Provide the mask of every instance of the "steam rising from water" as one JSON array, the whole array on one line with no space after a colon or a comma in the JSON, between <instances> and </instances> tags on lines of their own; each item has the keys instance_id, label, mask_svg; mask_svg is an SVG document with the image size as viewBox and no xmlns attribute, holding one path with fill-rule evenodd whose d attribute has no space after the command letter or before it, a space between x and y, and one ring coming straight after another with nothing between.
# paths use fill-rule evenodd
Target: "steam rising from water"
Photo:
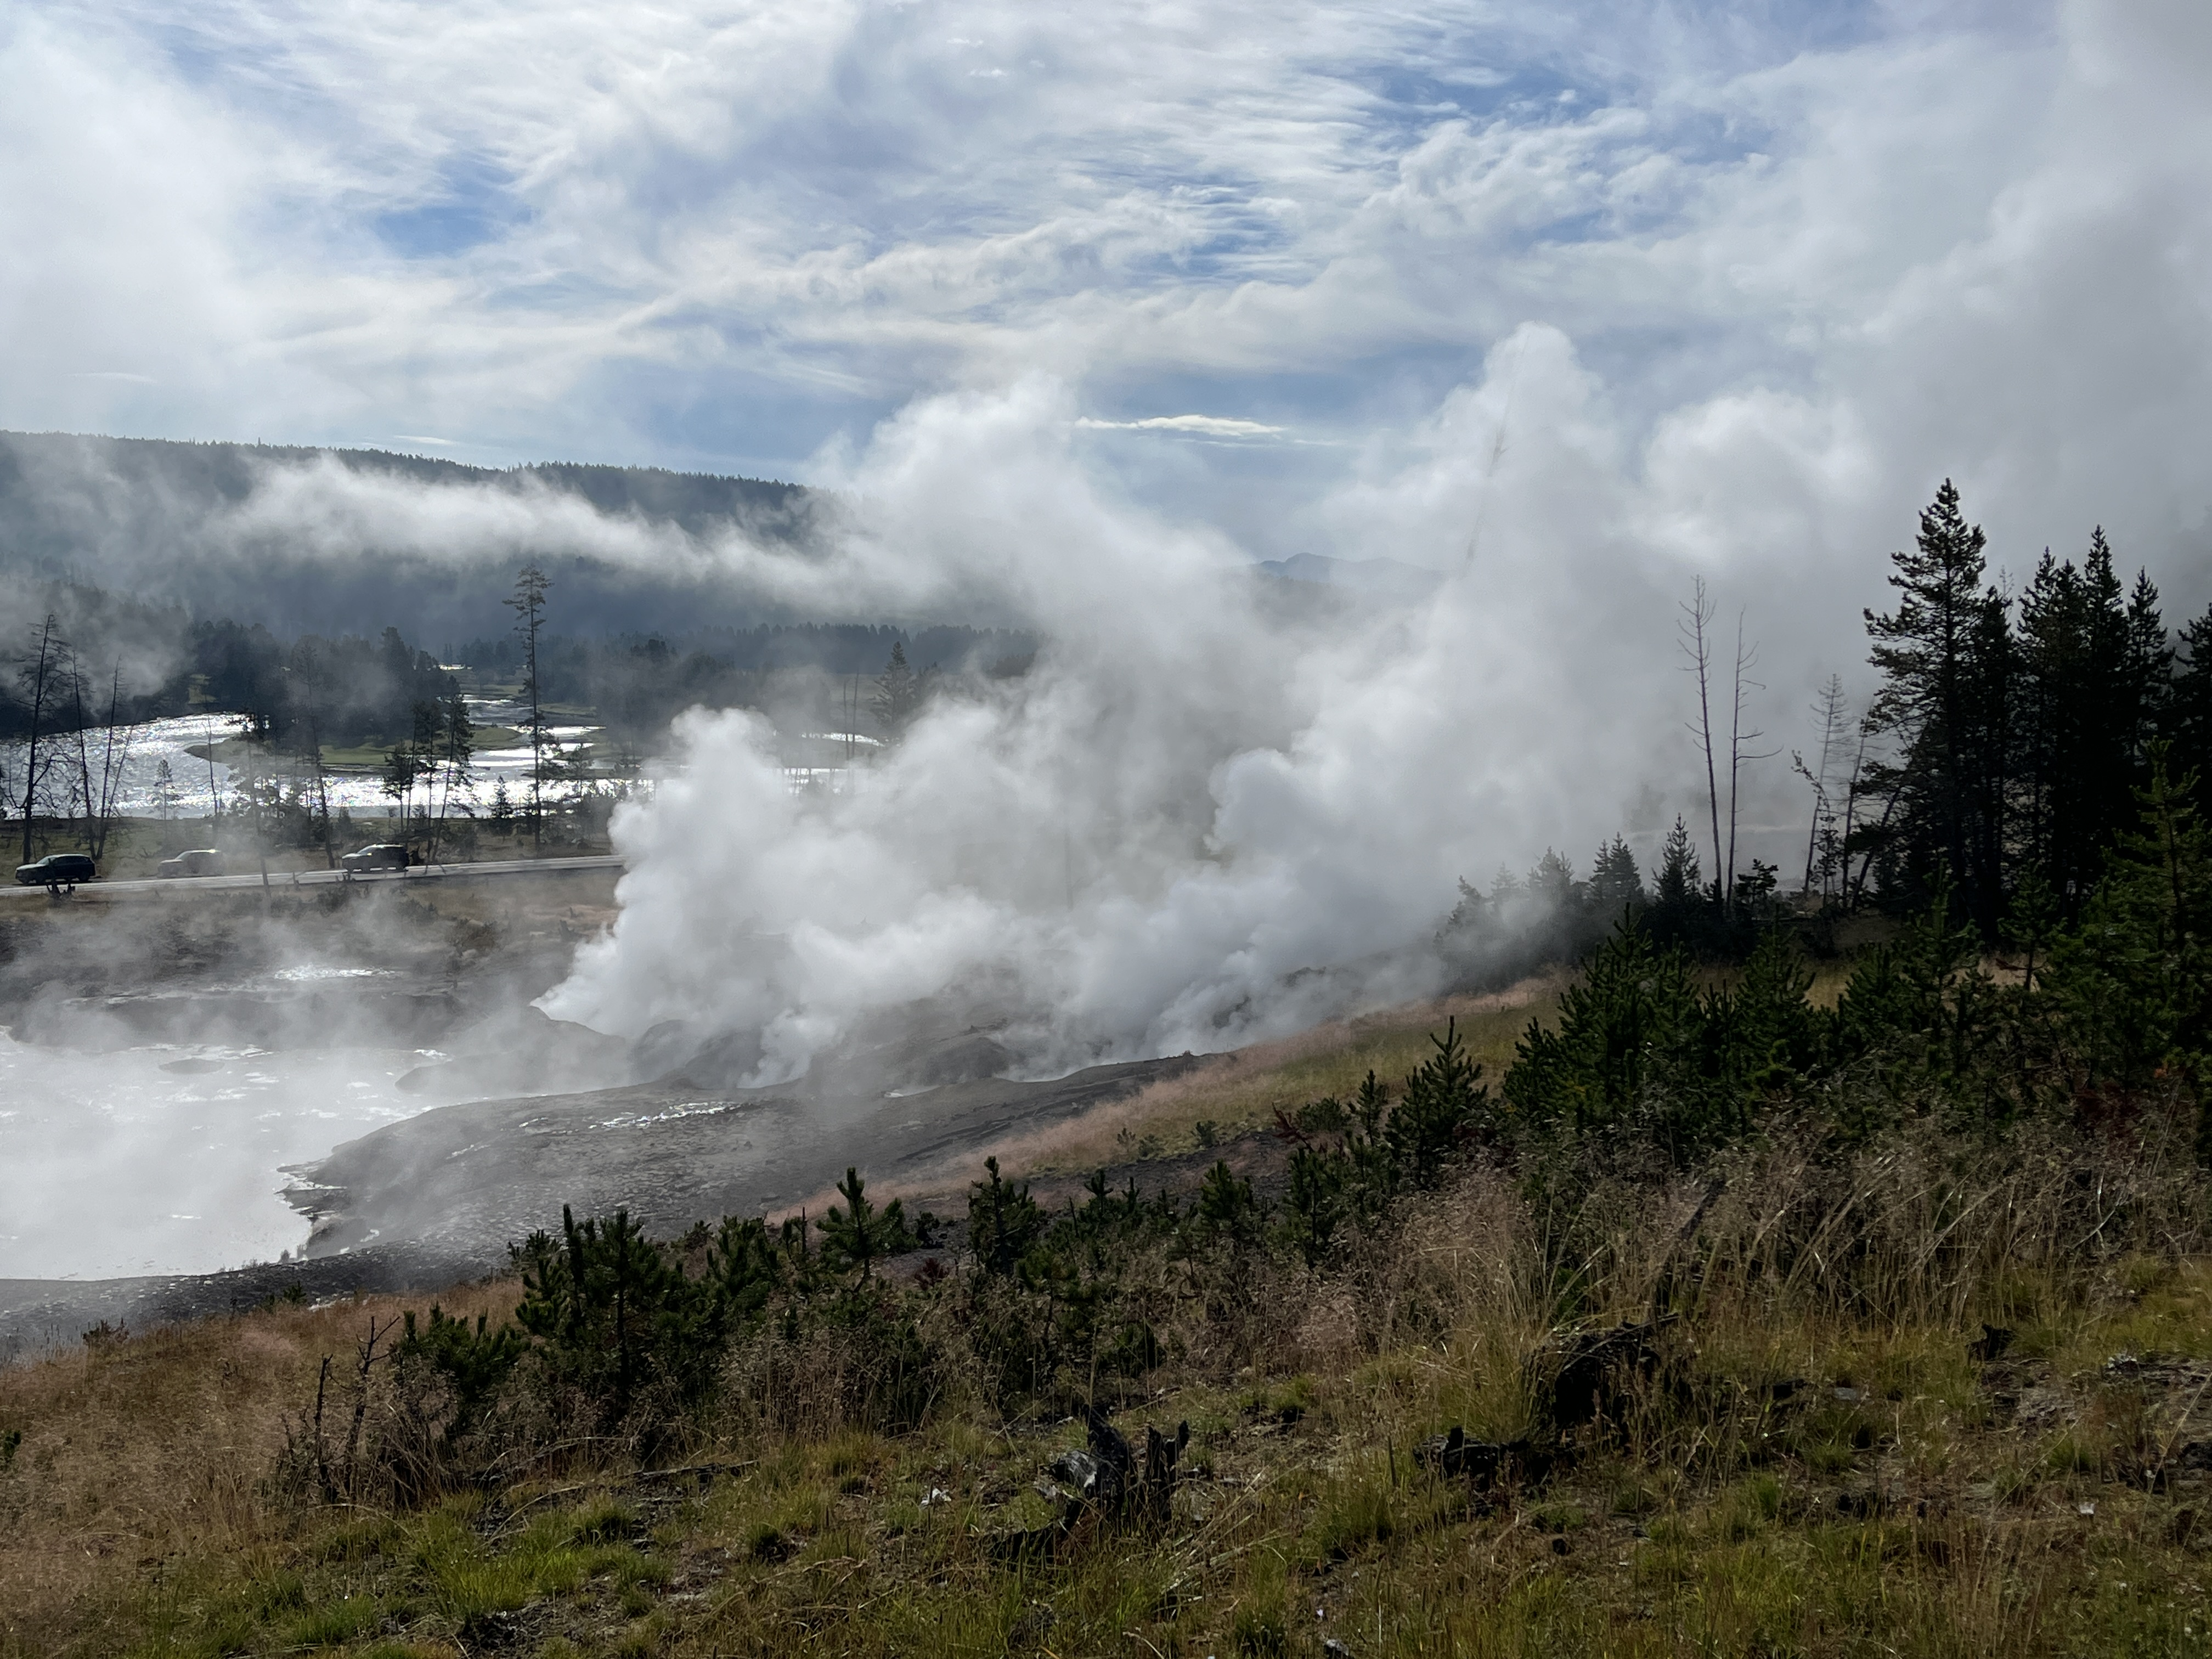
<instances>
[{"instance_id":1,"label":"steam rising from water","mask_svg":"<svg viewBox=\"0 0 2212 1659\"><path fill-rule=\"evenodd\" d=\"M0 1170L0 1276L100 1278L161 1273L204 1273L276 1256L306 1243L308 1224L278 1195L283 1166L322 1156L331 1146L422 1110L425 1100L400 1092L396 1079L426 1059L416 1050L343 1048L316 1051L146 1048L93 1054L35 1047L0 1034L0 1139L9 1150Z\"/></svg>"},{"instance_id":2,"label":"steam rising from water","mask_svg":"<svg viewBox=\"0 0 2212 1659\"><path fill-rule=\"evenodd\" d=\"M1651 708L1609 724L1589 712L1626 686L1668 684L1672 578L1616 532L1602 454L1578 406L1588 387L1557 333L1530 328L1499 349L1520 378L1517 441L1492 469L1462 465L1443 522L1458 533L1397 551L1449 570L1432 603L1408 610L1343 607L1302 616L1252 580L1245 558L1212 533L1160 522L1097 487L1068 449L1071 412L1046 385L920 404L882 430L846 482L864 508L830 566L848 605L866 588L891 602L951 604L991 592L1052 641L1028 680L984 701L945 700L840 794L794 796L785 786L767 725L748 713L693 714L679 723L675 769L653 800L618 817L616 836L632 862L618 925L544 1005L554 1015L632 1035L672 1018L705 1035L762 1031L761 1079L791 1075L880 1010L948 994L967 1019L1012 1022L1001 1039L1039 1073L1136 1053L1208 1049L1292 1030L1353 1005L1431 992L1441 971L1427 945L1461 876L1613 832L1674 711ZM1507 393L1498 375L1462 410L1463 436L1494 440ZM819 585L823 568L761 573Z\"/></svg>"}]
</instances>

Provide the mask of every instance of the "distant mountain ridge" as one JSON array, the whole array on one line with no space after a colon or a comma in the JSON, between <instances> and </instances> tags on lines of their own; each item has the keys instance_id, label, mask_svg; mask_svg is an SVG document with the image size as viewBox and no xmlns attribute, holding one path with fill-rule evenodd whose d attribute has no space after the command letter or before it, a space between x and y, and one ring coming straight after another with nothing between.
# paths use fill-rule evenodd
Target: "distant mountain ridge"
<instances>
[{"instance_id":1,"label":"distant mountain ridge","mask_svg":"<svg viewBox=\"0 0 2212 1659\"><path fill-rule=\"evenodd\" d=\"M204 614L325 632L393 622L416 638L453 638L497 631L507 619L501 603L518 564L535 560L556 578L556 604L571 629L597 633L696 628L702 620L740 627L792 619L710 577L619 568L599 559L517 540L429 554L364 543L342 557L311 556L278 537L249 547L226 539L218 528L274 476L331 465L354 474L464 492L545 492L574 498L608 515L673 526L697 537L735 528L751 540L805 546L828 498L788 482L556 461L493 470L441 458L378 450L0 431L0 600L27 579L80 580Z\"/></svg>"},{"instance_id":2,"label":"distant mountain ridge","mask_svg":"<svg viewBox=\"0 0 2212 1659\"><path fill-rule=\"evenodd\" d=\"M71 477L88 482L103 472L110 478L141 477L181 494L200 493L233 503L247 498L265 466L331 460L352 471L451 486L518 484L531 481L583 497L606 513L632 511L699 528L713 521L790 512L800 507L811 494L803 485L733 476L679 472L666 469L568 462L532 463L495 470L445 458L371 448L251 444L231 441L180 441L0 430L0 513Z\"/></svg>"}]
</instances>

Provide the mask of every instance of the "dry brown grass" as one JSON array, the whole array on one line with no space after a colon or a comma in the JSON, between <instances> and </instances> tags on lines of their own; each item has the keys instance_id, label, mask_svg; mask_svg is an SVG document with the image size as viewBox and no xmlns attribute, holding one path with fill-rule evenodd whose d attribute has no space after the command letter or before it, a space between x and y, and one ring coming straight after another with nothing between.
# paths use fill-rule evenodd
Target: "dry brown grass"
<instances>
[{"instance_id":1,"label":"dry brown grass","mask_svg":"<svg viewBox=\"0 0 2212 1659\"><path fill-rule=\"evenodd\" d=\"M343 1375L371 1320L381 1326L428 1297L374 1296L312 1308L289 1306L162 1328L143 1336L89 1341L71 1352L0 1370L0 1434L14 1429L23 1437L0 1485L0 1653L42 1650L33 1634L80 1623L107 1589L180 1554L242 1555L270 1544L283 1531L262 1491L285 1440L285 1418L312 1404L322 1357L335 1357L326 1421L334 1440L343 1437L349 1401ZM437 1297L450 1312L507 1317L520 1294L511 1282L447 1289Z\"/></svg>"},{"instance_id":2,"label":"dry brown grass","mask_svg":"<svg viewBox=\"0 0 2212 1659\"><path fill-rule=\"evenodd\" d=\"M1132 1421L1190 1421L1197 1473L1162 1534L1085 1537L1060 1561L1023 1563L1000 1546L1051 1513L1030 1484L1080 1425L1001 1421L959 1389L918 1434L873 1434L841 1415L836 1369L860 1357L763 1340L732 1362L738 1405L713 1455L738 1469L690 1498L605 1465L487 1502L474 1493L393 1516L277 1504L262 1485L324 1352L345 1354L368 1316L389 1316L400 1298L220 1319L0 1375L0 1425L30 1431L3 1491L19 1505L0 1541L0 1655L172 1650L285 1652L342 1640L358 1656L470 1656L494 1644L549 1654L1317 1654L1325 1634L1376 1655L2070 1654L2201 1652L2203 1475L2181 1462L2170 1491L2142 1471L2212 1429L2212 1271L2203 1256L2201 1182L2131 1153L2027 1140L1996 1156L1921 1126L1837 1164L1816 1166L1787 1133L1729 1167L1717 1199L1703 1177L1599 1191L1566 1216L1547 1215L1516 1179L1483 1168L1415 1202L1340 1271L1317 1277L1282 1259L1237 1271L1254 1316L1230 1333L1205 1294L1166 1299L1177 1358L1152 1376ZM1662 1276L1690 1261L1660 1370L1616 1396L1547 1484L1483 1497L1426 1477L1407 1450L1450 1423L1502 1440L1538 1426L1528 1358L1560 1321L1640 1316ZM1965 1346L1986 1317L2016 1327L2015 1353L1984 1365ZM504 1312L511 1285L448 1294L447 1307ZM1225 1264L1194 1262L1164 1279L1199 1289ZM945 1341L958 1343L957 1294L935 1305ZM469 1607L513 1608L510 1624L470 1625ZM177 1613L160 1598L171 1579L197 1585Z\"/></svg>"},{"instance_id":3,"label":"dry brown grass","mask_svg":"<svg viewBox=\"0 0 2212 1659\"><path fill-rule=\"evenodd\" d=\"M1492 1084L1512 1061L1514 1044L1530 1020L1549 1018L1568 976L1556 970L1491 994L1459 995L1338 1019L1301 1034L1206 1058L1194 1069L1054 1125L1011 1134L944 1165L869 1185L872 1200L939 1199L973 1181L987 1157L995 1157L1010 1179L1077 1175L1158 1157L1188 1153L1199 1146L1197 1127L1207 1122L1221 1141L1273 1126L1277 1110L1288 1112L1323 1096L1349 1097L1370 1069L1394 1090L1434 1052L1430 1039L1453 1020ZM842 1200L826 1186L774 1212L778 1222Z\"/></svg>"},{"instance_id":4,"label":"dry brown grass","mask_svg":"<svg viewBox=\"0 0 2212 1659\"><path fill-rule=\"evenodd\" d=\"M1455 996L1334 1021L1292 1037L1260 1043L1206 1060L1193 1070L1057 1126L1006 1139L995 1150L1003 1167L1026 1173L1062 1173L1127 1161L1135 1145L1149 1139L1162 1151L1185 1152L1196 1146L1196 1127L1210 1121L1223 1139L1272 1125L1275 1115L1324 1096L1349 1097L1370 1069L1395 1091L1434 1052L1429 1038L1454 1019L1487 1079L1494 1083L1511 1060L1515 1042L1531 1019L1548 1017L1565 981L1565 974L1547 974L1494 994Z\"/></svg>"}]
</instances>

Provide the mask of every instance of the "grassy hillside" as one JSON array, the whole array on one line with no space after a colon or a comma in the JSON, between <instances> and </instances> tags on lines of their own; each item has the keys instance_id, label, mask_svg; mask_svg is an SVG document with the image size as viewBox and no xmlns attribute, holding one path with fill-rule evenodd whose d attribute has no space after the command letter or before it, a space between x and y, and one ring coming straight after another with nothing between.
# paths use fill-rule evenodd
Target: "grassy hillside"
<instances>
[{"instance_id":1,"label":"grassy hillside","mask_svg":"<svg viewBox=\"0 0 2212 1659\"><path fill-rule=\"evenodd\" d=\"M1249 1655L2187 1653L2212 1650L2203 1553L2212 1446L2212 1263L2191 1115L2033 1114L1996 1133L1942 1111L1893 1109L1862 1133L1864 1099L1917 1091L1843 1068L1774 1101L1759 1129L1687 1163L1653 1164L1632 1139L1584 1135L1569 1163L1530 1140L1450 1157L1331 1249L1291 1249L1230 1182L1169 1207L1105 1193L1062 1213L1033 1255L995 1267L988 1220L937 1249L862 1267L785 1238L774 1292L722 1347L694 1406L646 1399L612 1416L578 1366L605 1360L556 1331L520 1361L509 1387L467 1406L468 1364L392 1358L395 1317L428 1297L270 1307L143 1337L94 1333L68 1355L0 1375L0 1655L118 1653ZM1030 1155L1041 1166L1288 1117L1381 1070L1404 1113L1436 1007L1367 1018L1240 1056ZM1146 1425L1190 1437L1160 1501L1079 1502L1069 1451L1112 1449L1078 1414L1094 1401L1142 1452ZM496 1332L526 1294L513 1279L441 1292L443 1309ZM1454 1006L1498 1073L1530 1006ZM718 1259L703 1233L671 1250L703 1283ZM355 1369L369 1330L382 1332L363 1388Z\"/></svg>"},{"instance_id":2,"label":"grassy hillside","mask_svg":"<svg viewBox=\"0 0 2212 1659\"><path fill-rule=\"evenodd\" d=\"M1527 1293L1528 1218L1512 1194L1479 1179L1421 1207L1391 1255L1333 1281L1264 1272L1246 1288L1272 1316L1239 1331L1188 1330L1188 1351L1122 1405L1122 1422L1191 1425L1190 1469L1164 1523L1116 1525L1093 1517L1044 1543L1056 1510L1033 1486L1084 1428L1045 1414L1006 1422L956 1385L915 1431L887 1434L834 1410L845 1354L817 1344L757 1359L781 1405L638 1467L619 1445L570 1448L547 1466L416 1507L289 1504L272 1495L289 1413L312 1409L319 1357L339 1358L398 1303L275 1310L84 1349L0 1378L0 1419L23 1436L3 1476L5 1652L719 1653L1316 1653L1331 1638L1358 1653L2191 1652L2208 1644L2201 1535L2205 1378L2212 1376L2212 1268L2202 1259L2127 1254L2091 1279L2044 1273L1933 1285L1921 1317L1874 1317L1718 1284L1669 1332L1662 1364L1610 1400L1584 1453L1546 1481L1518 1474L1488 1490L1420 1466L1413 1449L1452 1425L1510 1441L1531 1426L1526 1369L1557 1310ZM1636 1313L1655 1254L1629 1238L1676 1216L1622 1213L1624 1246L1590 1311ZM2012 1349L1994 1364L1972 1358L1960 1302L2014 1321ZM1791 1194L1764 1180L1734 1224L1741 1240ZM447 1295L462 1311L506 1311L513 1286ZM927 1316L957 1324L961 1292L945 1285ZM1900 1268L1936 1240L1899 1240Z\"/></svg>"}]
</instances>

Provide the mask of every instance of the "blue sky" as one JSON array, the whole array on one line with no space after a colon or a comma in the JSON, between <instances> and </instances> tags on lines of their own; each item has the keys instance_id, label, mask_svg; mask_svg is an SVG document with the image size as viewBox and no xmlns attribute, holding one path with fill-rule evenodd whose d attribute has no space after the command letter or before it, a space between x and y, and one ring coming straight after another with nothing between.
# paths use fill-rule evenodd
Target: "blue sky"
<instances>
[{"instance_id":1,"label":"blue sky","mask_svg":"<svg viewBox=\"0 0 2212 1659\"><path fill-rule=\"evenodd\" d=\"M2191 257L2207 43L2200 9L2177 4L1264 4L1207 0L1079 6L975 0L606 7L216 1L192 6L25 3L0 20L0 72L21 92L1 113L0 424L414 447L485 463L592 458L814 479L913 400L1048 374L1066 386L1103 477L1230 529L1261 556L1302 550L1330 496L1413 463L1444 403L1520 325L1556 328L1599 382L1626 473L1648 475L1653 445L1764 396L1870 436L1869 504L1893 520L1944 471L2050 479L2022 445L2098 443L1929 398L1925 337L1979 335L2004 381L2026 351L2060 354L2038 383L2075 380L2156 334L2187 356L2202 343L2202 317L2138 263L2094 289L2115 309L2050 340L2037 278L2078 259L2068 238L2150 235L2168 259ZM2069 489L2166 492L2138 528L2172 544L2203 513L2115 451L2057 460ZM2069 532L2074 498L2050 489L2019 505L2023 534ZM1192 414L1276 428L1266 433L1125 424ZM2204 377L2169 386L2168 415L2193 418Z\"/></svg>"},{"instance_id":2,"label":"blue sky","mask_svg":"<svg viewBox=\"0 0 2212 1659\"><path fill-rule=\"evenodd\" d=\"M1435 988L1418 966L1460 880L1630 831L1646 854L1674 815L1705 819L1675 633L1680 599L1706 580L1725 641L1760 647L1748 717L1789 748L1831 672L1858 709L1871 690L1860 607L1888 603L1886 557L1947 476L2015 578L2104 526L2125 566L2148 565L2177 618L2211 601L2212 10L2200 0L1903 0L1855 5L1134 0L825 0L657 5L17 0L0 35L0 426L422 448L483 464L576 458L790 477L838 490L833 530L810 549L605 517L552 493L457 489L273 464L246 501L192 528L225 556L466 556L478 569L570 553L741 583L808 615L1008 619L1052 642L1032 680L989 699L949 699L825 814L796 807L762 726L741 712L687 718L677 742L696 763L623 830L636 856L617 938L589 952L562 1007L615 1030L676 1017L757 1021L793 1067L852 1020L1012 964L1055 1018L1054 1060L1206 1046ZM1448 574L1422 605L1310 629L1270 613L1239 562L1304 553L1399 559ZM1778 754L1745 781L1757 856L1801 857L1808 801ZM784 930L799 945L787 984L729 956L732 942Z\"/></svg>"}]
</instances>

